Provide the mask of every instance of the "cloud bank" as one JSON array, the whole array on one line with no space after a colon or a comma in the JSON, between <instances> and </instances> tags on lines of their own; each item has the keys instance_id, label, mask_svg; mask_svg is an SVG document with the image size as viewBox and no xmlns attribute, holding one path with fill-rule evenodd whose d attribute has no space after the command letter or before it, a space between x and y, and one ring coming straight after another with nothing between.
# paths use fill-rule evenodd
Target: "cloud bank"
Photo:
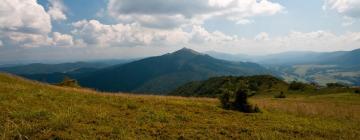
<instances>
[{"instance_id":1,"label":"cloud bank","mask_svg":"<svg viewBox=\"0 0 360 140\"><path fill-rule=\"evenodd\" d=\"M257 17L266 16L273 16L285 12L286 7L279 3L268 0L195 0L191 1L177 0L108 0L106 6L101 8L101 15L106 15L115 21L111 22L104 21L96 14L93 18L71 21L71 15L67 15L68 9L64 2L60 0L48 0L46 5L41 5L35 0L4 0L0 4L0 59L4 58L23 57L34 57L43 58L55 56L73 55L73 58L83 58L87 57L100 58L127 57L140 57L159 54L175 50L182 47L187 47L202 51L214 50L223 52L234 53L262 54L289 51L332 51L357 49L360 45L360 32L350 31L340 34L336 34L331 31L317 30L305 32L294 30L280 36L275 36L271 33L260 31L257 35L245 37L227 34L220 30L214 29L210 30L206 28L206 23L213 19L225 19L227 23L238 24L251 24L257 22ZM344 26L357 24L354 19L360 19L360 2L356 0L326 0L323 6L324 10L334 11L344 17ZM62 25L68 28L66 32L56 31L56 25ZM320 5L318 10L322 12Z\"/></svg>"},{"instance_id":2,"label":"cloud bank","mask_svg":"<svg viewBox=\"0 0 360 140\"><path fill-rule=\"evenodd\" d=\"M144 26L162 28L171 28L180 26L184 24L202 24L206 20L218 16L225 17L226 19L240 23L244 23L247 18L263 15L273 15L281 12L285 9L282 5L266 0L257 1L259 0L194 0L190 1L182 0L142 0L110 0L107 7L109 13L112 17L116 18L121 22L129 23L130 22L136 22Z\"/></svg>"}]
</instances>

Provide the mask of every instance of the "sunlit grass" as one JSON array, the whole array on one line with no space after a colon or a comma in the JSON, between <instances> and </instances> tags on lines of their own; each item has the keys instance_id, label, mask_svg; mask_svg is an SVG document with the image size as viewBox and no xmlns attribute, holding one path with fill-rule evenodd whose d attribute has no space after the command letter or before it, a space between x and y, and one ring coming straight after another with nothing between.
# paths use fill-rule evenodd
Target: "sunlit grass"
<instances>
[{"instance_id":1,"label":"sunlit grass","mask_svg":"<svg viewBox=\"0 0 360 140\"><path fill-rule=\"evenodd\" d=\"M359 108L360 95L350 93L312 96L289 96L284 99L275 99L271 96L267 96L249 99L252 103L260 105L264 113L249 114L220 109L218 99L202 98L168 97L162 96L120 94L101 93L87 89L57 87L30 81L0 73L0 139L49 139L53 138L68 139L194 139L359 139L360 135Z\"/></svg>"}]
</instances>

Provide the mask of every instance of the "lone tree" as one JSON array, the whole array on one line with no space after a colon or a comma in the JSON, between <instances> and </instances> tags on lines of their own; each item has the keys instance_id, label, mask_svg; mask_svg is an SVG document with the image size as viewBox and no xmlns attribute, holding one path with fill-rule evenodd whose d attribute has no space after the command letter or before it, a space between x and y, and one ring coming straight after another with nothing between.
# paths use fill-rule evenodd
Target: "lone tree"
<instances>
[{"instance_id":1,"label":"lone tree","mask_svg":"<svg viewBox=\"0 0 360 140\"><path fill-rule=\"evenodd\" d=\"M221 90L222 93L219 98L222 108L226 109L230 109L231 105L230 98L231 98L231 94L230 91L226 90Z\"/></svg>"},{"instance_id":2,"label":"lone tree","mask_svg":"<svg viewBox=\"0 0 360 140\"><path fill-rule=\"evenodd\" d=\"M226 90L222 90L223 92L220 97L220 101L222 105L223 108L226 109L237 110L241 112L250 113L261 112L259 108L256 105L255 107L251 105L248 101L248 99L247 90L240 89L235 92L235 99L233 100L231 100L231 92Z\"/></svg>"},{"instance_id":3,"label":"lone tree","mask_svg":"<svg viewBox=\"0 0 360 140\"><path fill-rule=\"evenodd\" d=\"M326 84L328 88L348 88L349 86L345 84L341 83L328 83Z\"/></svg>"},{"instance_id":4,"label":"lone tree","mask_svg":"<svg viewBox=\"0 0 360 140\"><path fill-rule=\"evenodd\" d=\"M289 86L289 90L296 90L294 91L301 90L305 90L306 86L306 84L301 82L294 81L292 82L291 82Z\"/></svg>"},{"instance_id":5,"label":"lone tree","mask_svg":"<svg viewBox=\"0 0 360 140\"><path fill-rule=\"evenodd\" d=\"M70 77L66 76L65 76L62 82L61 82L55 85L69 87L80 87L78 83L75 79L71 79Z\"/></svg>"}]
</instances>

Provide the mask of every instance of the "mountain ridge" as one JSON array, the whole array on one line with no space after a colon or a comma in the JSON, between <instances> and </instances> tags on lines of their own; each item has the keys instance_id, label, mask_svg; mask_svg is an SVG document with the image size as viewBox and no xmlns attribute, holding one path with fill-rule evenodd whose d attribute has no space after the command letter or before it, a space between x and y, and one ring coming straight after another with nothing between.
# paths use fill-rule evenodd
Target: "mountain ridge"
<instances>
[{"instance_id":1,"label":"mountain ridge","mask_svg":"<svg viewBox=\"0 0 360 140\"><path fill-rule=\"evenodd\" d=\"M141 92L164 93L169 92L177 86L193 80L202 80L213 76L228 75L247 75L268 73L268 71L264 68L254 63L242 62L232 62L216 59L206 54L203 54L187 48L184 48L174 52L159 56L151 57L119 66L115 66L97 71L87 77L81 78L80 77L79 82L86 87L91 87L99 90L112 91L132 91ZM163 86L158 88L155 86Z\"/></svg>"}]
</instances>

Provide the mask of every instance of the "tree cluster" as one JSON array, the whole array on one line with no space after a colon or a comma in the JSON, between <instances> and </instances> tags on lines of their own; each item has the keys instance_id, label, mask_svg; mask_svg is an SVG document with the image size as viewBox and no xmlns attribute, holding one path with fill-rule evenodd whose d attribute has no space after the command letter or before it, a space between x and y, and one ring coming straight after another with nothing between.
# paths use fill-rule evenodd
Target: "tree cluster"
<instances>
[{"instance_id":1,"label":"tree cluster","mask_svg":"<svg viewBox=\"0 0 360 140\"><path fill-rule=\"evenodd\" d=\"M259 108L259 107L251 105L248 101L248 97L247 90L243 90L242 89L238 90L234 93L228 90L222 90L219 99L221 103L222 108L227 109L241 111L239 112L252 113L261 112Z\"/></svg>"}]
</instances>

